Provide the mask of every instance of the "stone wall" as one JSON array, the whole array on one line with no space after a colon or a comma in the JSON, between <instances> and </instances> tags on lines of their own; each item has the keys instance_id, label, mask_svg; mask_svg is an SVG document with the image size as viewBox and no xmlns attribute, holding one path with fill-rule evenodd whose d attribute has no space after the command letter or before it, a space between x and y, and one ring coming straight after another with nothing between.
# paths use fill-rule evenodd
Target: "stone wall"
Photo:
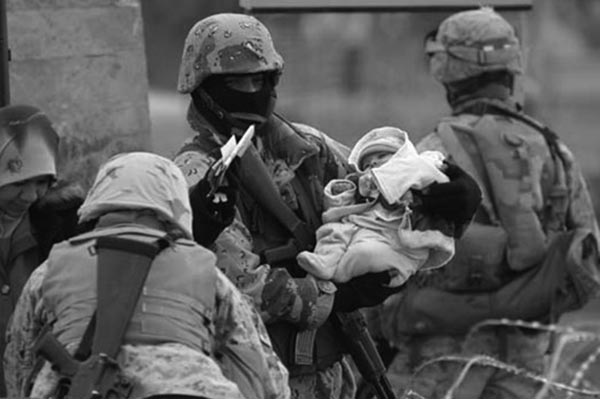
<instances>
[{"instance_id":1,"label":"stone wall","mask_svg":"<svg viewBox=\"0 0 600 399\"><path fill-rule=\"evenodd\" d=\"M148 86L140 0L8 0L8 44L11 51L10 74L11 104L24 103L36 105L48 113L61 137L61 152L60 172L63 178L79 180L88 188L100 163L115 153L135 149L149 149L150 127L147 93Z\"/></svg>"}]
</instances>

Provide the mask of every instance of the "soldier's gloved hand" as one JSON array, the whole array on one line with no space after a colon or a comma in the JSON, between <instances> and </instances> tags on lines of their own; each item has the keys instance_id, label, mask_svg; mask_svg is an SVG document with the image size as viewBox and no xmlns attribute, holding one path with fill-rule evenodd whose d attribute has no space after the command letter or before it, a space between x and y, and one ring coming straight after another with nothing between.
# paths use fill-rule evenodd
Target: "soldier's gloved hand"
<instances>
[{"instance_id":1,"label":"soldier's gloved hand","mask_svg":"<svg viewBox=\"0 0 600 399\"><path fill-rule=\"evenodd\" d=\"M195 241L204 246L210 246L218 236L225 228L231 224L235 215L235 207L238 195L238 190L236 186L232 185L219 187L213 195L208 195L211 189L210 183L206 180L202 178L190 192L190 202L193 216L192 225L194 237Z\"/></svg>"},{"instance_id":2,"label":"soldier's gloved hand","mask_svg":"<svg viewBox=\"0 0 600 399\"><path fill-rule=\"evenodd\" d=\"M420 192L416 190L413 191L418 203L416 207L419 211L426 215L434 217L438 217L455 224L455 237L459 237L466 226L471 220L481 202L482 197L482 193L476 181L467 173L455 164L446 162L446 168L443 172L449 177L450 181L446 183L433 183L425 189Z\"/></svg>"},{"instance_id":3,"label":"soldier's gloved hand","mask_svg":"<svg viewBox=\"0 0 600 399\"><path fill-rule=\"evenodd\" d=\"M369 273L356 277L345 283L337 284L332 310L335 312L350 312L362 308L375 306L381 303L389 296L399 292L400 287L387 287L392 277L388 271L374 273Z\"/></svg>"}]
</instances>

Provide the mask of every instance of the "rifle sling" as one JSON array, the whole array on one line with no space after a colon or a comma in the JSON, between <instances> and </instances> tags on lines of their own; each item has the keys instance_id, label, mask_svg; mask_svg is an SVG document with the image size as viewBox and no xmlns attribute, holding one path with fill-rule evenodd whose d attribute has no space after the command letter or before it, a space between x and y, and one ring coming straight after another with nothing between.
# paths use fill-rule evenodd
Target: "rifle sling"
<instances>
[{"instance_id":1,"label":"rifle sling","mask_svg":"<svg viewBox=\"0 0 600 399\"><path fill-rule=\"evenodd\" d=\"M487 101L484 99L480 99L472 105L464 108L464 111L477 115L483 115L488 113L505 116L511 118L516 119L535 129L543 135L551 151L552 156L560 158L561 162L565 163L565 161L558 145L558 134L547 126L521 112L509 108L492 101Z\"/></svg>"},{"instance_id":2,"label":"rifle sling","mask_svg":"<svg viewBox=\"0 0 600 399\"><path fill-rule=\"evenodd\" d=\"M471 135L465 131L460 137L449 122L441 122L438 127L438 134L444 145L456 162L464 168L476 181L482 192L482 200L481 204L492 224L499 225L499 219L493 199L494 197L486 175L480 172L484 167L484 163L482 158L480 152L474 154L466 150L464 140L469 140L475 147L477 144Z\"/></svg>"},{"instance_id":3,"label":"rifle sling","mask_svg":"<svg viewBox=\"0 0 600 399\"><path fill-rule=\"evenodd\" d=\"M137 303L153 260L160 251L166 246L162 238L154 242L147 243L115 236L98 237L96 246L98 255L97 277L97 309L91 319L81 340L75 356L79 360L83 360L91 354L103 353L112 358L116 357L120 348L126 329Z\"/></svg>"}]
</instances>

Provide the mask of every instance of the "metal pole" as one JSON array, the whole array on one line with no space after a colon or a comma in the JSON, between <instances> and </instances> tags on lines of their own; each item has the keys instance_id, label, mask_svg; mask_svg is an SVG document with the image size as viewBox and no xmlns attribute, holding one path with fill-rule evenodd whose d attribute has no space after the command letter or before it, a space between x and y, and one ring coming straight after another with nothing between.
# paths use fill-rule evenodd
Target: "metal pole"
<instances>
[{"instance_id":1,"label":"metal pole","mask_svg":"<svg viewBox=\"0 0 600 399\"><path fill-rule=\"evenodd\" d=\"M6 0L0 0L0 107L7 106L10 102L10 83L9 68L8 64L10 60L10 55L8 45L7 13L6 6Z\"/></svg>"}]
</instances>

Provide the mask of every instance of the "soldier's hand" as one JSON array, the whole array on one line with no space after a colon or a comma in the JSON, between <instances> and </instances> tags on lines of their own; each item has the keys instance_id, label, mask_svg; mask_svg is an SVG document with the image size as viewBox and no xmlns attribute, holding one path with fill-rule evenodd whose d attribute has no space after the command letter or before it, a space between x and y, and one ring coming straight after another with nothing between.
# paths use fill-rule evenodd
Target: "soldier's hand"
<instances>
[{"instance_id":1,"label":"soldier's hand","mask_svg":"<svg viewBox=\"0 0 600 399\"><path fill-rule=\"evenodd\" d=\"M388 271L374 273L369 273L356 277L345 283L337 284L332 310L336 312L350 312L362 308L375 306L381 303L387 298L395 293L399 292L400 287L387 287L392 277Z\"/></svg>"},{"instance_id":2,"label":"soldier's hand","mask_svg":"<svg viewBox=\"0 0 600 399\"><path fill-rule=\"evenodd\" d=\"M470 222L477 209L481 202L482 197L482 193L477 183L471 176L458 166L452 163L446 162L445 174L449 177L450 181L446 183L433 183L422 191L413 190L413 193L417 199L418 203L416 209L426 215L434 217L438 217L448 221L454 223L458 230L461 231L463 226Z\"/></svg>"},{"instance_id":3,"label":"soldier's hand","mask_svg":"<svg viewBox=\"0 0 600 399\"><path fill-rule=\"evenodd\" d=\"M193 216L193 221L192 223L194 238L199 244L206 246L210 245L222 231L232 222L235 215L235 207L238 195L238 191L236 187L232 185L219 187L213 195L208 195L211 189L210 183L206 179L202 179L197 184L190 192L190 200Z\"/></svg>"}]
</instances>

